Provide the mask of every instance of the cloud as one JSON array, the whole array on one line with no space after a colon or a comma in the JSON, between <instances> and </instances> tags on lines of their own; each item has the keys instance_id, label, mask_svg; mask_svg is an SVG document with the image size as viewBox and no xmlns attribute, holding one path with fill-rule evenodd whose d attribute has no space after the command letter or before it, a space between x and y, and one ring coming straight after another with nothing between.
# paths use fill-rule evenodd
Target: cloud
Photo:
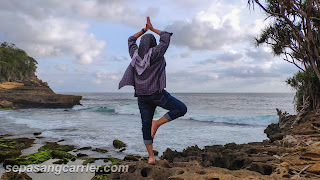
<instances>
[{"instance_id":1,"label":"cloud","mask_svg":"<svg viewBox=\"0 0 320 180\"><path fill-rule=\"evenodd\" d=\"M181 53L180 56L180 58L192 58L191 54L189 53Z\"/></svg>"},{"instance_id":2,"label":"cloud","mask_svg":"<svg viewBox=\"0 0 320 180\"><path fill-rule=\"evenodd\" d=\"M94 60L102 54L106 44L104 40L97 39L95 35L86 31L90 28L90 21L96 21L118 23L141 27L144 23L145 19L145 15L127 4L129 0L72 0L64 1L48 0L44 1L40 0L36 0L31 3L27 1L13 0L7 1L1 0L0 13L0 41L5 41L14 43L35 58L47 57L74 56L74 62L83 65L91 64ZM157 15L157 8L151 7L146 9L146 12L152 12Z\"/></svg>"},{"instance_id":3,"label":"cloud","mask_svg":"<svg viewBox=\"0 0 320 180\"><path fill-rule=\"evenodd\" d=\"M219 50L252 40L253 38L252 32L246 31L245 27L241 27L240 23L241 19L239 17L243 8L243 5L236 5L224 4L217 0L217 4L213 3L206 11L201 11L196 14L192 19L188 19L176 21L166 27L165 30L173 32L172 40L172 44L181 47L187 47L193 50Z\"/></svg>"},{"instance_id":4,"label":"cloud","mask_svg":"<svg viewBox=\"0 0 320 180\"><path fill-rule=\"evenodd\" d=\"M244 78L252 78L271 77L278 77L280 76L280 72L278 71L272 71L272 69L271 68L253 67L243 66L239 66L241 67L230 67L223 70L223 77L227 77Z\"/></svg>"},{"instance_id":5,"label":"cloud","mask_svg":"<svg viewBox=\"0 0 320 180\"><path fill-rule=\"evenodd\" d=\"M32 56L39 59L39 66L37 74L51 85L55 90L66 91L109 91L118 92L117 86L122 75L130 60L126 44L127 38L120 34L132 35L133 31L141 29L145 22L145 15L151 15L155 26L173 32L172 45L165 55L174 59L168 59L167 78L167 88L177 92L196 92L255 91L254 87L260 87L260 92L272 87L274 92L283 89L281 85L285 86L284 79L298 70L294 66L282 61L280 57L275 58L265 46L256 48L252 43L253 39L265 24L264 17L256 10L253 15L246 5L246 1L232 0L228 1L218 0L167 0L159 2L120 0L70 0L66 1L50 0L36 0L30 1L12 0L8 1L0 0L0 41L6 41L14 43ZM62 62L61 59L75 62L72 66L66 62ZM45 60L52 60L49 67ZM69 73L57 73L57 70L64 71ZM116 33L109 36L102 33ZM133 26L136 30L130 29Z\"/></svg>"},{"instance_id":6,"label":"cloud","mask_svg":"<svg viewBox=\"0 0 320 180\"><path fill-rule=\"evenodd\" d=\"M176 58L185 59L191 59L192 57L191 53L189 52L183 52L183 53L171 55L170 57L174 59Z\"/></svg>"},{"instance_id":7,"label":"cloud","mask_svg":"<svg viewBox=\"0 0 320 180\"><path fill-rule=\"evenodd\" d=\"M92 1L84 0L80 1L76 0L73 0L74 2L71 9L74 13L82 16L91 18L99 21L106 22L119 23L129 25L135 27L142 27L142 25L145 25L145 19L147 15L156 16L160 11L158 7L151 7L145 8L144 12L140 12L138 9L131 5L126 4L131 1L127 0L90 0Z\"/></svg>"},{"instance_id":8,"label":"cloud","mask_svg":"<svg viewBox=\"0 0 320 180\"><path fill-rule=\"evenodd\" d=\"M57 64L55 67L56 69L62 71L66 72L68 69L66 65L61 64Z\"/></svg>"},{"instance_id":9,"label":"cloud","mask_svg":"<svg viewBox=\"0 0 320 180\"><path fill-rule=\"evenodd\" d=\"M127 56L111 56L110 60L113 61L119 62L120 61L128 61L129 60Z\"/></svg>"},{"instance_id":10,"label":"cloud","mask_svg":"<svg viewBox=\"0 0 320 180\"><path fill-rule=\"evenodd\" d=\"M118 74L112 73L105 70L99 70L99 71L95 73L95 78L93 80L94 83L98 85L100 85L104 83L109 83L109 81L117 81L117 83L120 79L120 75Z\"/></svg>"},{"instance_id":11,"label":"cloud","mask_svg":"<svg viewBox=\"0 0 320 180\"><path fill-rule=\"evenodd\" d=\"M245 55L250 58L256 61L271 61L275 59L274 55L271 53L273 52L267 51L265 47L251 47L253 48L249 48L245 49Z\"/></svg>"},{"instance_id":12,"label":"cloud","mask_svg":"<svg viewBox=\"0 0 320 180\"><path fill-rule=\"evenodd\" d=\"M255 16L250 12L247 6L247 2L239 1L228 1L214 0L209 3L204 3L207 5L205 9L200 11L192 17L182 20L178 20L165 27L165 30L173 32L172 43L173 44L179 47L187 47L192 50L208 50L212 51L221 50L226 50L237 46L242 49L240 46L249 45L253 46L253 39L260 31L263 27L264 23L260 15L255 14ZM181 0L175 0L176 4Z\"/></svg>"},{"instance_id":13,"label":"cloud","mask_svg":"<svg viewBox=\"0 0 320 180\"><path fill-rule=\"evenodd\" d=\"M211 1L213 0L196 0L198 1L192 0L172 0L172 2L176 3L185 7L192 8L194 8L196 6L205 6L213 2Z\"/></svg>"},{"instance_id":14,"label":"cloud","mask_svg":"<svg viewBox=\"0 0 320 180\"><path fill-rule=\"evenodd\" d=\"M289 89L286 85L284 81L295 72L297 71L297 67L291 66L284 62L280 61L281 62L275 62L270 65L259 64L259 65L247 63L237 64L232 63L232 62L217 66L204 66L201 64L197 64L191 67L172 73L168 72L167 76L168 82L168 88L178 92L183 92L187 90L193 92L288 92Z\"/></svg>"},{"instance_id":15,"label":"cloud","mask_svg":"<svg viewBox=\"0 0 320 180\"><path fill-rule=\"evenodd\" d=\"M225 63L232 63L236 61L241 60L241 58L244 56L241 53L229 51L226 51L221 54L217 54L211 58L209 58L203 61L199 61L198 64L206 65L210 64Z\"/></svg>"},{"instance_id":16,"label":"cloud","mask_svg":"<svg viewBox=\"0 0 320 180\"><path fill-rule=\"evenodd\" d=\"M188 47L193 50L217 50L221 49L225 46L229 46L231 44L235 44L243 41L243 37L236 33L230 22L231 21L225 21L221 28L217 28L213 27L211 23L207 21L201 21L197 19L190 20L192 21L187 20L183 21L176 21L172 24L166 27L165 30L175 33L172 37L172 44L182 47Z\"/></svg>"}]
</instances>

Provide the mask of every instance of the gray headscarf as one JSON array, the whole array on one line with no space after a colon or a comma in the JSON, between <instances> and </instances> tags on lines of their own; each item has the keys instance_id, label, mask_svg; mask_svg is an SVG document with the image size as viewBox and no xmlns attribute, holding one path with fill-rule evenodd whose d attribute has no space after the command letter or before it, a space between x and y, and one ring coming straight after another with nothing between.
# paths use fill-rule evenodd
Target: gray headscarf
<instances>
[{"instance_id":1,"label":"gray headscarf","mask_svg":"<svg viewBox=\"0 0 320 180\"><path fill-rule=\"evenodd\" d=\"M155 47L157 45L155 37L151 34L146 34L144 35L143 35L140 41L139 47L134 53L132 58L131 65L135 69L139 76L140 75L150 66L150 61L152 50L151 48Z\"/></svg>"},{"instance_id":2,"label":"gray headscarf","mask_svg":"<svg viewBox=\"0 0 320 180\"><path fill-rule=\"evenodd\" d=\"M151 34L146 34L142 36L140 42L139 46L138 51L139 56L143 59L144 56L147 52L148 54L149 49L156 46L157 45L155 37Z\"/></svg>"}]
</instances>

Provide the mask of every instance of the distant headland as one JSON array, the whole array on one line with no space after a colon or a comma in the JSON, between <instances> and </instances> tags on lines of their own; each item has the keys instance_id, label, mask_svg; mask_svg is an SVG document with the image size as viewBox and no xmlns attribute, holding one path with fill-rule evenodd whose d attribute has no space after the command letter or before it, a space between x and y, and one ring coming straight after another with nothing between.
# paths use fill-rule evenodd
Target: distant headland
<instances>
[{"instance_id":1,"label":"distant headland","mask_svg":"<svg viewBox=\"0 0 320 180\"><path fill-rule=\"evenodd\" d=\"M35 59L27 55L27 53L22 50L18 48L13 44L9 44L5 42L0 44L0 108L4 109L19 108L71 108L75 105L80 105L81 96L68 95L56 94L49 86L47 82L44 82L37 77L35 73L37 68L36 66L37 62Z\"/></svg>"}]
</instances>

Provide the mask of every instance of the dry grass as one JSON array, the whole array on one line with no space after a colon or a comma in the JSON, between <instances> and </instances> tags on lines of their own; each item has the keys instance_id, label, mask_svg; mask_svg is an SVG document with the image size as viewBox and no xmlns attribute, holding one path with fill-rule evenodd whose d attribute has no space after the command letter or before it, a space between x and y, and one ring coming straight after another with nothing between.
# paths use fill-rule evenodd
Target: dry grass
<instances>
[{"instance_id":1,"label":"dry grass","mask_svg":"<svg viewBox=\"0 0 320 180\"><path fill-rule=\"evenodd\" d=\"M23 83L13 82L5 82L0 84L0 89L11 89L17 87L25 85Z\"/></svg>"}]
</instances>

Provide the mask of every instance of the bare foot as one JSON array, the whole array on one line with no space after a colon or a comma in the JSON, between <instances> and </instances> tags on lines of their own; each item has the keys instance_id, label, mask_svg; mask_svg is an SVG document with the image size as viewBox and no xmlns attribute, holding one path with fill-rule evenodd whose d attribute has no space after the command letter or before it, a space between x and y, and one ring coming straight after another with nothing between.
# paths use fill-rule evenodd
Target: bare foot
<instances>
[{"instance_id":1,"label":"bare foot","mask_svg":"<svg viewBox=\"0 0 320 180\"><path fill-rule=\"evenodd\" d=\"M152 122L151 133L152 138L154 138L155 135L157 130L159 127L158 122L157 124L157 120L153 120Z\"/></svg>"},{"instance_id":2,"label":"bare foot","mask_svg":"<svg viewBox=\"0 0 320 180\"><path fill-rule=\"evenodd\" d=\"M148 163L154 165L156 160L154 156L153 157L149 157L148 159Z\"/></svg>"}]
</instances>

